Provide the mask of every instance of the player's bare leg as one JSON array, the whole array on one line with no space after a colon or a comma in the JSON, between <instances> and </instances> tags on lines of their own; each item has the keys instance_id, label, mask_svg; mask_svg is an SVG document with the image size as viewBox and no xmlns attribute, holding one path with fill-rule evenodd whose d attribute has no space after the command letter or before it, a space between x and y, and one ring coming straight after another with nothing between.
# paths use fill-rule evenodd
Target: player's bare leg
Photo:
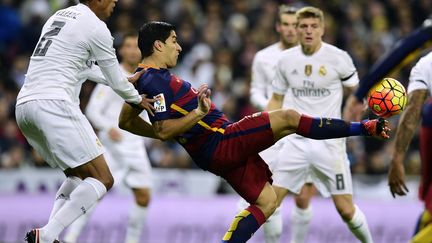
<instances>
[{"instance_id":1,"label":"player's bare leg","mask_svg":"<svg viewBox=\"0 0 432 243\"><path fill-rule=\"evenodd\" d=\"M348 226L351 231L356 237L358 239L363 243L369 243L373 242L372 238L367 222L366 218L362 211L353 203L352 195L348 194L342 195L332 195L333 200L336 208L339 214L343 220Z\"/></svg>"},{"instance_id":2,"label":"player's bare leg","mask_svg":"<svg viewBox=\"0 0 432 243\"><path fill-rule=\"evenodd\" d=\"M140 238L143 226L147 217L148 207L150 200L150 188L134 188L132 189L135 199L135 203L130 210L129 213L127 229L125 243L138 243Z\"/></svg>"},{"instance_id":3,"label":"player's bare leg","mask_svg":"<svg viewBox=\"0 0 432 243\"><path fill-rule=\"evenodd\" d=\"M276 208L276 194L271 185L267 182L264 187L255 203L250 205L249 207L243 210L238 214L235 217L230 227L224 236L222 242L237 243L243 243L250 239L251 237L265 221L272 214Z\"/></svg>"},{"instance_id":4,"label":"player's bare leg","mask_svg":"<svg viewBox=\"0 0 432 243\"><path fill-rule=\"evenodd\" d=\"M50 219L45 226L38 230L39 238L39 243L52 243L66 227L79 217L87 212L91 207L94 204L113 186L113 178L102 154L89 162L75 168L66 169L64 172L68 178L67 178L65 182L76 177L83 180L72 190L63 190L67 187L61 187L58 194L62 197L69 198L69 200L58 202L60 204L54 206Z\"/></svg>"},{"instance_id":5,"label":"player's bare leg","mask_svg":"<svg viewBox=\"0 0 432 243\"><path fill-rule=\"evenodd\" d=\"M302 188L299 194L295 196L295 206L291 213L291 242L301 243L305 242L309 227L312 216L312 210L310 206L310 202L312 197L316 194L316 188L310 183L306 183Z\"/></svg>"}]
</instances>

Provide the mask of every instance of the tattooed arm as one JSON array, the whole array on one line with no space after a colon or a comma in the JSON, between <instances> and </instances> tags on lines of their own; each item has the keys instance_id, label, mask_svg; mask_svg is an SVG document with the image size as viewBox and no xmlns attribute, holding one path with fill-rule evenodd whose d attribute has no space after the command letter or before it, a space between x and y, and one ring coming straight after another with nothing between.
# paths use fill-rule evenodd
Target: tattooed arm
<instances>
[{"instance_id":1,"label":"tattooed arm","mask_svg":"<svg viewBox=\"0 0 432 243\"><path fill-rule=\"evenodd\" d=\"M415 90L409 94L407 108L402 114L399 123L396 135L395 146L388 174L388 182L393 198L396 195L405 196L408 190L405 184L405 171L403 163L404 157L410 143L413 137L415 130L419 124L421 111L423 105L428 95L427 90Z\"/></svg>"}]
</instances>

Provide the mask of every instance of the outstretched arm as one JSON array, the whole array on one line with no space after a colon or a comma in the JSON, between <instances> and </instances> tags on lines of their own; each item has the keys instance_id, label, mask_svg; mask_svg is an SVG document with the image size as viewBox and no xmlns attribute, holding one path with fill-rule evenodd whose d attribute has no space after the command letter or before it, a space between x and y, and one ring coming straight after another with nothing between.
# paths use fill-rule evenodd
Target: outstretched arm
<instances>
[{"instance_id":1,"label":"outstretched arm","mask_svg":"<svg viewBox=\"0 0 432 243\"><path fill-rule=\"evenodd\" d=\"M200 120L206 116L210 109L211 103L210 94L211 94L210 90L206 84L201 85L198 91L198 107L191 112L187 113L184 117L175 119L170 119L158 121L154 122L153 126L155 132L160 139L165 140L171 139L184 133L190 129L197 124Z\"/></svg>"},{"instance_id":2,"label":"outstretched arm","mask_svg":"<svg viewBox=\"0 0 432 243\"><path fill-rule=\"evenodd\" d=\"M388 174L388 182L393 198L397 195L404 196L408 191L408 190L405 184L405 171L403 163L404 158L409 145L413 137L415 130L419 123L422 106L428 95L427 90L415 90L409 94L407 107L401 116L396 134L395 147L392 158Z\"/></svg>"}]
</instances>

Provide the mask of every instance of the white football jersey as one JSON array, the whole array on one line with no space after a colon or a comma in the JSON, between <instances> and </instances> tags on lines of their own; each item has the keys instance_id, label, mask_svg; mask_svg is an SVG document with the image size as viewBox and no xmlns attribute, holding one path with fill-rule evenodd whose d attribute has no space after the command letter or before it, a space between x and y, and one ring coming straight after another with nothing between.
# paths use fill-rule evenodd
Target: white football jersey
<instances>
[{"instance_id":1,"label":"white football jersey","mask_svg":"<svg viewBox=\"0 0 432 243\"><path fill-rule=\"evenodd\" d=\"M66 100L77 104L79 101L79 94L82 83L86 79L81 76L84 70L91 66L94 61L116 60L115 51L113 47L113 39L105 23L98 18L85 4L79 4L58 11L48 19L44 26L38 43L30 60L29 67L26 76L25 82L17 98L17 104L36 99L49 99ZM112 80L112 83L117 86L117 91L126 99L130 101L136 101L141 99L132 84L131 85L124 76L124 80Z\"/></svg>"},{"instance_id":2,"label":"white football jersey","mask_svg":"<svg viewBox=\"0 0 432 243\"><path fill-rule=\"evenodd\" d=\"M280 46L280 43L278 42L267 47L257 52L253 60L252 67L252 73L250 95L251 103L256 107L261 110L265 109L273 93L272 85L272 81L274 78L277 62L279 58L283 51Z\"/></svg>"},{"instance_id":3,"label":"white football jersey","mask_svg":"<svg viewBox=\"0 0 432 243\"><path fill-rule=\"evenodd\" d=\"M432 96L432 52L429 52L426 56L422 57L413 68L411 71L409 81L408 89L408 93L409 93L415 90L428 90L430 96L431 94Z\"/></svg>"},{"instance_id":4,"label":"white football jersey","mask_svg":"<svg viewBox=\"0 0 432 243\"><path fill-rule=\"evenodd\" d=\"M340 118L343 95L343 86L351 87L357 85L359 81L356 69L350 56L344 51L327 43L323 43L318 51L311 55L304 55L300 46L293 47L283 52L277 64L275 79L273 81L273 92L285 96L285 104L301 113L316 117L327 117Z\"/></svg>"}]
</instances>

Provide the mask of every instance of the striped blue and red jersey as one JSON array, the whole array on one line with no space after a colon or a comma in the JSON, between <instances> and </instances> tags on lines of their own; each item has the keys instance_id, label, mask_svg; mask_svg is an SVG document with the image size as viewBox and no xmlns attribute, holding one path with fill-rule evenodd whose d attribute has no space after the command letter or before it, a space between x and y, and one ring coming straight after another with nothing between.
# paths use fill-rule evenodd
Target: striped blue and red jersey
<instances>
[{"instance_id":1,"label":"striped blue and red jersey","mask_svg":"<svg viewBox=\"0 0 432 243\"><path fill-rule=\"evenodd\" d=\"M137 83L137 88L140 94L145 94L149 97L159 98L154 104L155 110L154 116L149 116L152 123L156 121L181 118L193 110L198 107L198 93L189 83L170 73L168 69L147 68L140 78ZM175 138L175 140L183 146L198 166L203 169L207 169L213 155L213 153L221 136L223 135L225 127L232 123L221 111L217 109L213 103L207 115L188 131ZM140 65L139 70L145 67Z\"/></svg>"}]
</instances>

